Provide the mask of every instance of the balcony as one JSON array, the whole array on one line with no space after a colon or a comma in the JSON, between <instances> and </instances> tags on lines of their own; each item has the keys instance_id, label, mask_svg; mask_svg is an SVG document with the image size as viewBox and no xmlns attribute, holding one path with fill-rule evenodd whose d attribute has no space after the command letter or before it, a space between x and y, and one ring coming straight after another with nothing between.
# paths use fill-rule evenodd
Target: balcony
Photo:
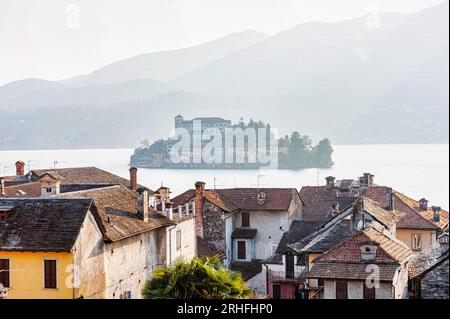
<instances>
[{"instance_id":1,"label":"balcony","mask_svg":"<svg viewBox=\"0 0 450 319\"><path fill-rule=\"evenodd\" d=\"M308 271L306 269L299 271L296 270L294 271L273 271L269 270L267 274L268 274L268 280L274 282L284 282L301 283L305 282Z\"/></svg>"}]
</instances>

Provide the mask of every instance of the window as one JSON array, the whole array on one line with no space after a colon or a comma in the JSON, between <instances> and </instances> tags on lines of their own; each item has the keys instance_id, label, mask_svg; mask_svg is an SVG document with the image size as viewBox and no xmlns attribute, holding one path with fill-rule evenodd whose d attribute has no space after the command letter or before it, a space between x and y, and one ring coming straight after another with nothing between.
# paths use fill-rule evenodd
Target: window
<instances>
[{"instance_id":1,"label":"window","mask_svg":"<svg viewBox=\"0 0 450 319\"><path fill-rule=\"evenodd\" d=\"M44 288L49 289L56 289L57 287L57 261L55 260L44 260Z\"/></svg>"},{"instance_id":2,"label":"window","mask_svg":"<svg viewBox=\"0 0 450 319\"><path fill-rule=\"evenodd\" d=\"M272 298L275 299L281 299L281 286L278 284L273 284L272 287Z\"/></svg>"},{"instance_id":3,"label":"window","mask_svg":"<svg viewBox=\"0 0 450 319\"><path fill-rule=\"evenodd\" d=\"M366 283L364 283L363 286L363 299L375 299L375 288L368 288Z\"/></svg>"},{"instance_id":4,"label":"window","mask_svg":"<svg viewBox=\"0 0 450 319\"><path fill-rule=\"evenodd\" d=\"M245 259L246 259L246 242L244 241L238 241L237 244L237 258L242 260Z\"/></svg>"},{"instance_id":5,"label":"window","mask_svg":"<svg viewBox=\"0 0 450 319\"><path fill-rule=\"evenodd\" d=\"M336 299L348 299L348 293L347 286L347 282L343 281L337 281L336 284Z\"/></svg>"},{"instance_id":6,"label":"window","mask_svg":"<svg viewBox=\"0 0 450 319\"><path fill-rule=\"evenodd\" d=\"M320 287L324 287L325 286L325 282L323 278L319 278L318 281L318 286Z\"/></svg>"},{"instance_id":7,"label":"window","mask_svg":"<svg viewBox=\"0 0 450 319\"><path fill-rule=\"evenodd\" d=\"M176 233L176 249L179 250L181 249L181 230L178 230Z\"/></svg>"},{"instance_id":8,"label":"window","mask_svg":"<svg viewBox=\"0 0 450 319\"><path fill-rule=\"evenodd\" d=\"M48 188L47 186L46 191L48 193L52 193L52 188Z\"/></svg>"},{"instance_id":9,"label":"window","mask_svg":"<svg viewBox=\"0 0 450 319\"><path fill-rule=\"evenodd\" d=\"M416 233L411 235L412 236L411 241L412 239L412 245L411 245L413 250L421 250L421 246L422 242L421 238L421 234Z\"/></svg>"},{"instance_id":10,"label":"window","mask_svg":"<svg viewBox=\"0 0 450 319\"><path fill-rule=\"evenodd\" d=\"M3 286L3 287L10 288L10 263L9 259L0 259L0 284L4 285Z\"/></svg>"},{"instance_id":11,"label":"window","mask_svg":"<svg viewBox=\"0 0 450 319\"><path fill-rule=\"evenodd\" d=\"M242 212L241 217L242 218L241 222L241 226L244 227L250 227L250 214L247 212Z\"/></svg>"},{"instance_id":12,"label":"window","mask_svg":"<svg viewBox=\"0 0 450 319\"><path fill-rule=\"evenodd\" d=\"M295 256L291 254L286 254L285 257L285 262L286 262L285 266L286 278L294 279L292 278L294 278L295 260L294 262Z\"/></svg>"}]
</instances>

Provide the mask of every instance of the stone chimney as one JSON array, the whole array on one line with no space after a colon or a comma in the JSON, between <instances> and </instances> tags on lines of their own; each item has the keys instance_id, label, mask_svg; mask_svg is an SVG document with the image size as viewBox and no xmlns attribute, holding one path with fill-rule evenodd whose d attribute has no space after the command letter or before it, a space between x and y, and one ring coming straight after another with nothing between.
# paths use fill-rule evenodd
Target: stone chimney
<instances>
[{"instance_id":1,"label":"stone chimney","mask_svg":"<svg viewBox=\"0 0 450 319\"><path fill-rule=\"evenodd\" d=\"M364 188L368 188L373 186L374 175L373 175L370 173L363 173L363 176L359 178L360 184L360 186Z\"/></svg>"},{"instance_id":2,"label":"stone chimney","mask_svg":"<svg viewBox=\"0 0 450 319\"><path fill-rule=\"evenodd\" d=\"M433 214L433 218L434 222L440 222L440 215L441 207L437 206L432 206Z\"/></svg>"},{"instance_id":3,"label":"stone chimney","mask_svg":"<svg viewBox=\"0 0 450 319\"><path fill-rule=\"evenodd\" d=\"M203 200L205 188L205 183L200 181L199 181L195 183L195 219L197 236L201 238L203 238Z\"/></svg>"},{"instance_id":4,"label":"stone chimney","mask_svg":"<svg viewBox=\"0 0 450 319\"><path fill-rule=\"evenodd\" d=\"M331 215L332 217L337 216L340 212L339 202L333 202L332 204L331 211Z\"/></svg>"},{"instance_id":5,"label":"stone chimney","mask_svg":"<svg viewBox=\"0 0 450 319\"><path fill-rule=\"evenodd\" d=\"M136 190L137 186L137 169L136 167L132 167L129 169L130 175L130 189L132 190Z\"/></svg>"},{"instance_id":6,"label":"stone chimney","mask_svg":"<svg viewBox=\"0 0 450 319\"><path fill-rule=\"evenodd\" d=\"M137 211L142 217L144 222L148 222L149 220L149 197L148 190L143 188L140 188L140 189L136 191L138 192L137 199Z\"/></svg>"},{"instance_id":7,"label":"stone chimney","mask_svg":"<svg viewBox=\"0 0 450 319\"><path fill-rule=\"evenodd\" d=\"M5 182L4 178L0 178L0 197L3 196L5 196Z\"/></svg>"},{"instance_id":8,"label":"stone chimney","mask_svg":"<svg viewBox=\"0 0 450 319\"><path fill-rule=\"evenodd\" d=\"M335 187L335 177L331 176L329 176L325 178L326 180L326 186L331 189Z\"/></svg>"},{"instance_id":9,"label":"stone chimney","mask_svg":"<svg viewBox=\"0 0 450 319\"><path fill-rule=\"evenodd\" d=\"M386 189L386 209L389 211L393 211L394 209L394 196L392 188L388 187Z\"/></svg>"},{"instance_id":10,"label":"stone chimney","mask_svg":"<svg viewBox=\"0 0 450 319\"><path fill-rule=\"evenodd\" d=\"M25 163L22 161L18 161L15 163L16 169L16 176L24 176L25 174Z\"/></svg>"},{"instance_id":11,"label":"stone chimney","mask_svg":"<svg viewBox=\"0 0 450 319\"><path fill-rule=\"evenodd\" d=\"M425 211L428 209L428 200L424 198L423 198L419 200L419 204L420 210Z\"/></svg>"}]
</instances>

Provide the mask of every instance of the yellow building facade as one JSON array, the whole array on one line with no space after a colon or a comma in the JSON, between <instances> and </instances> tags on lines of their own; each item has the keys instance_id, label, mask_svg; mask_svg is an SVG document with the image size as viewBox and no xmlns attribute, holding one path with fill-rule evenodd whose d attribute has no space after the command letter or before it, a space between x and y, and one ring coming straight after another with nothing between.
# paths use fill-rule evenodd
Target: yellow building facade
<instances>
[{"instance_id":1,"label":"yellow building facade","mask_svg":"<svg viewBox=\"0 0 450 319\"><path fill-rule=\"evenodd\" d=\"M67 299L74 298L73 280L73 257L72 253L62 252L32 252L0 251L0 260L5 259L9 260L9 284L7 296L8 299ZM56 288L45 288L45 274L44 265L46 260L52 261L56 261Z\"/></svg>"}]
</instances>

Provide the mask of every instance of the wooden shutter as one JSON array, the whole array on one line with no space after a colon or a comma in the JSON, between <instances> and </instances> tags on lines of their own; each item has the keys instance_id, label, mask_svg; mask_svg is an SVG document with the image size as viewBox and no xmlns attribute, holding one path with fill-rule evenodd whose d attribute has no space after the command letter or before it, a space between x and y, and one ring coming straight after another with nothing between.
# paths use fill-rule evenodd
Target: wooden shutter
<instances>
[{"instance_id":1,"label":"wooden shutter","mask_svg":"<svg viewBox=\"0 0 450 319\"><path fill-rule=\"evenodd\" d=\"M57 287L57 277L56 260L44 260L44 288L51 289L56 289Z\"/></svg>"},{"instance_id":2,"label":"wooden shutter","mask_svg":"<svg viewBox=\"0 0 450 319\"><path fill-rule=\"evenodd\" d=\"M247 212L242 212L241 215L241 226L244 227L250 227L250 214Z\"/></svg>"},{"instance_id":3,"label":"wooden shutter","mask_svg":"<svg viewBox=\"0 0 450 319\"><path fill-rule=\"evenodd\" d=\"M272 287L272 298L275 299L281 299L281 286L278 284L273 284Z\"/></svg>"},{"instance_id":4,"label":"wooden shutter","mask_svg":"<svg viewBox=\"0 0 450 319\"><path fill-rule=\"evenodd\" d=\"M237 242L238 254L238 259L246 259L246 242L244 241L239 241Z\"/></svg>"},{"instance_id":5,"label":"wooden shutter","mask_svg":"<svg viewBox=\"0 0 450 319\"><path fill-rule=\"evenodd\" d=\"M363 285L363 298L366 299L375 299L375 288L368 288L365 282Z\"/></svg>"},{"instance_id":6,"label":"wooden shutter","mask_svg":"<svg viewBox=\"0 0 450 319\"><path fill-rule=\"evenodd\" d=\"M10 268L9 259L0 259L0 282L4 287L9 288L10 286Z\"/></svg>"},{"instance_id":7,"label":"wooden shutter","mask_svg":"<svg viewBox=\"0 0 450 319\"><path fill-rule=\"evenodd\" d=\"M348 299L348 293L347 282L343 281L337 281L336 284L336 299Z\"/></svg>"}]
</instances>

